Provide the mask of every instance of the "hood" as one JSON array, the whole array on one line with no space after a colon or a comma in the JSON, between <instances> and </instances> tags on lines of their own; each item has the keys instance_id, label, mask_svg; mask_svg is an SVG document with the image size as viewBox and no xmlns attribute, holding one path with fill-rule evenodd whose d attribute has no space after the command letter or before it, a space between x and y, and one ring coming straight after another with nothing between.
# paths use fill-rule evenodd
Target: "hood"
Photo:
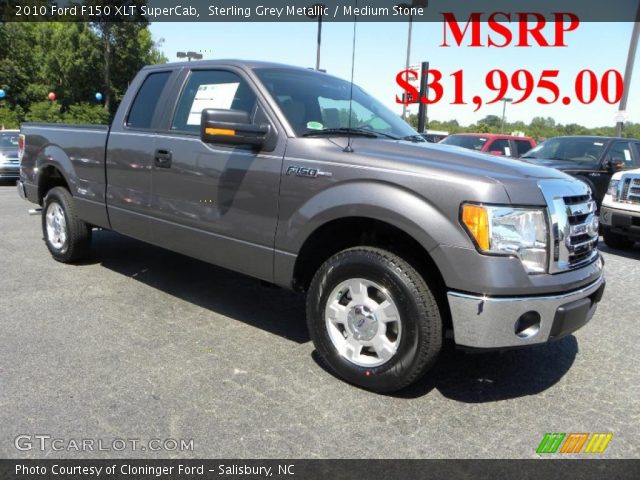
<instances>
[{"instance_id":1,"label":"hood","mask_svg":"<svg viewBox=\"0 0 640 480\"><path fill-rule=\"evenodd\" d=\"M555 159L535 158L523 158L522 161L533 165L537 165L556 169L565 170L575 170L576 168L595 167L592 165L588 165L582 164L578 166L575 162L564 160Z\"/></svg>"},{"instance_id":2,"label":"hood","mask_svg":"<svg viewBox=\"0 0 640 480\"><path fill-rule=\"evenodd\" d=\"M512 203L519 204L530 204L534 197L541 204L545 203L538 185L538 181L552 179L573 180L570 176L558 170L518 160L481 153L450 145L376 139L352 138L352 144L355 154L368 164L373 160L375 165L386 168L414 172L419 175L435 176L442 175L454 175L466 177L471 181L481 180L490 183L499 183L503 185ZM334 144L346 146L347 138L331 139Z\"/></svg>"}]
</instances>

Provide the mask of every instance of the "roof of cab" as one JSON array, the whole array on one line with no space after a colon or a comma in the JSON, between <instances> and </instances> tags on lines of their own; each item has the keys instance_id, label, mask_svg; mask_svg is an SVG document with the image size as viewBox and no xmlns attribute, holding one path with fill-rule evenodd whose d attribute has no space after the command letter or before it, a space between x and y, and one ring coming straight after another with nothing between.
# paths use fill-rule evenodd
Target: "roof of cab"
<instances>
[{"instance_id":1,"label":"roof of cab","mask_svg":"<svg viewBox=\"0 0 640 480\"><path fill-rule=\"evenodd\" d=\"M248 69L263 68L282 68L306 71L316 71L315 69L289 65L280 63L251 60L229 59L218 59L216 60L198 60L191 62L175 62L145 66L143 70L151 70L171 68L193 67L195 63L200 68L204 67L231 66ZM320 71L317 73L325 73Z\"/></svg>"}]
</instances>

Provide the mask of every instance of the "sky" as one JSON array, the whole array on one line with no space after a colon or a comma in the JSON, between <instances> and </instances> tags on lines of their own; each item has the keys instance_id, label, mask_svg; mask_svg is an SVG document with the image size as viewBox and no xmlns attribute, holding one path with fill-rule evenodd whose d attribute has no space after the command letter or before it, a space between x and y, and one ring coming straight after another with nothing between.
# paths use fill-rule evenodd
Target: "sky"
<instances>
[{"instance_id":1,"label":"sky","mask_svg":"<svg viewBox=\"0 0 640 480\"><path fill-rule=\"evenodd\" d=\"M501 116L503 103L484 105L474 114L473 95L479 95L489 101L491 93L485 85L486 74L493 69L501 69L510 74L519 69L527 69L537 78L543 69L556 69L560 71L557 81L562 97L569 96L574 100L567 107L559 101L552 105L541 105L536 102L537 90L528 100L516 105L508 104L506 108L507 122L522 121L529 123L534 116L551 117L558 123L576 123L589 127L614 125L618 106L603 102L601 93L591 105L582 105L575 98L574 87L576 75L583 69L590 69L600 76L610 68L624 73L633 23L582 23L575 31L565 34L566 47L514 47L498 48L458 46L442 47L444 31L442 23L413 22L411 64L430 61L430 68L441 70L443 77L444 95L441 101L428 107L428 119L443 121L455 119L462 125L474 123L489 115ZM171 61L177 61L176 51L202 51L205 59L234 58L271 61L305 67L315 67L316 57L317 22L302 23L284 22L256 23L153 23L150 27L156 41L162 39L161 49ZM354 82L398 113L402 112L402 106L395 103L395 97L402 93L395 80L397 73L405 68L408 23L357 22ZM353 30L353 23L337 22L323 22L322 31L321 67L331 74L344 79L350 79ZM640 122L640 50L636 59L627 108L627 121ZM464 77L464 95L467 105L453 105L453 81L450 74L462 68ZM511 89L506 95L517 99L521 94ZM553 28L544 34L553 42ZM485 29L483 33L484 39L489 32ZM417 106L409 110L417 113Z\"/></svg>"}]
</instances>

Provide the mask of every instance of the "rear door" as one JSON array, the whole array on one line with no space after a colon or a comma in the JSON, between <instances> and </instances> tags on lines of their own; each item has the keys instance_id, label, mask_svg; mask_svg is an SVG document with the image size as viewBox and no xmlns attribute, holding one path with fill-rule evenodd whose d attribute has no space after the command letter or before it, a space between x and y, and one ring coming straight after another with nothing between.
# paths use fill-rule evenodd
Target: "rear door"
<instances>
[{"instance_id":1,"label":"rear door","mask_svg":"<svg viewBox=\"0 0 640 480\"><path fill-rule=\"evenodd\" d=\"M137 76L121 104L130 105L129 109L116 115L109 135L106 161L107 171L107 187L106 191L107 207L111 228L121 233L143 240L152 241L149 219L151 212L151 197L152 167L155 160L156 129L160 120L160 114L163 107L162 99L166 99L173 79L177 77L177 71L152 71Z\"/></svg>"},{"instance_id":2,"label":"rear door","mask_svg":"<svg viewBox=\"0 0 640 480\"><path fill-rule=\"evenodd\" d=\"M225 267L267 280L272 280L274 238L277 219L279 184L286 139L274 117L260 97L251 78L238 68L199 68L185 69L179 82L182 86L173 110L164 113L165 120L154 146L156 153L167 159L164 164L155 163L152 168L153 185L152 196L152 230L156 244ZM258 152L250 147L203 143L200 138L200 115L204 108L232 109L246 111L255 123L267 123L271 129L267 146Z\"/></svg>"}]
</instances>

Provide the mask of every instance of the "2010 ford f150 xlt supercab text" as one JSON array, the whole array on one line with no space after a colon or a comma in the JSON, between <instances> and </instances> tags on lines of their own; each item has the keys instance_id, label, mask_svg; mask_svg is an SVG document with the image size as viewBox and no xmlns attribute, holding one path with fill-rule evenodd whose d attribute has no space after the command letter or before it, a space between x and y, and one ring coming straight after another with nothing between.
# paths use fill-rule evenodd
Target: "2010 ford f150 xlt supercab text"
<instances>
[{"instance_id":1,"label":"2010 ford f150 xlt supercab text","mask_svg":"<svg viewBox=\"0 0 640 480\"><path fill-rule=\"evenodd\" d=\"M55 260L74 262L87 255L93 228L108 229L282 286L306 292L308 328L318 353L337 375L354 384L376 391L394 391L414 382L432 366L448 335L460 346L481 349L507 348L543 343L566 335L591 320L604 289L603 262L597 249L598 227L596 208L587 185L553 169L426 142L400 118L358 87L324 73L270 63L220 60L145 67L132 82L110 127L23 124L20 141L21 175L18 190L23 197L42 206L42 227L46 244Z\"/></svg>"}]
</instances>

